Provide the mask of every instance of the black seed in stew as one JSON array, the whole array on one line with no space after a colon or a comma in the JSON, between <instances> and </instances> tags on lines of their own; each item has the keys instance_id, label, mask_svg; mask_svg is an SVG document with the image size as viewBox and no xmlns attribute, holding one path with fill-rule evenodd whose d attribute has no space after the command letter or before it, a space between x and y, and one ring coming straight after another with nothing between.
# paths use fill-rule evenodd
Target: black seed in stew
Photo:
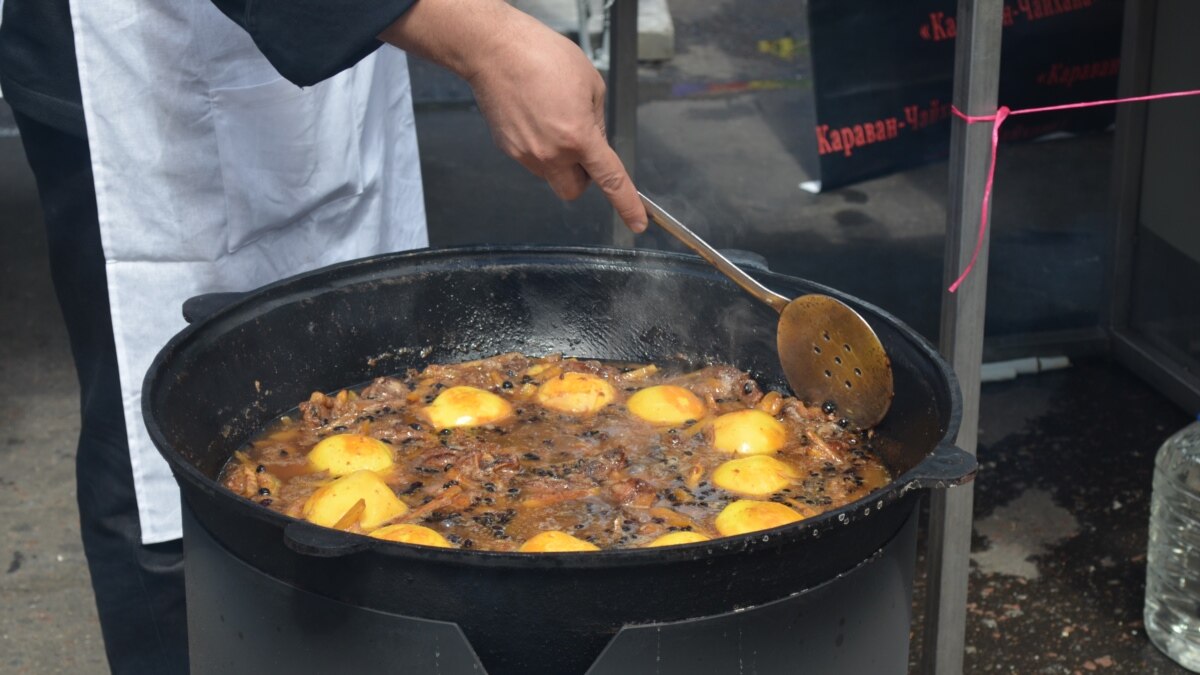
<instances>
[{"instance_id":1,"label":"black seed in stew","mask_svg":"<svg viewBox=\"0 0 1200 675\"><path fill-rule=\"evenodd\" d=\"M452 433L452 429L448 428L444 429L442 429L439 433L440 435L445 436L450 435L448 434Z\"/></svg>"},{"instance_id":2,"label":"black seed in stew","mask_svg":"<svg viewBox=\"0 0 1200 675\"><path fill-rule=\"evenodd\" d=\"M415 423L410 423L409 427L414 430L419 431L423 428L422 427L419 423L413 422Z\"/></svg>"},{"instance_id":3,"label":"black seed in stew","mask_svg":"<svg viewBox=\"0 0 1200 675\"><path fill-rule=\"evenodd\" d=\"M509 380L505 380L502 384L503 389L510 389L513 387L513 383Z\"/></svg>"},{"instance_id":4,"label":"black seed in stew","mask_svg":"<svg viewBox=\"0 0 1200 675\"><path fill-rule=\"evenodd\" d=\"M531 452L527 452L522 456L526 459L532 461L538 461L542 458L536 454Z\"/></svg>"},{"instance_id":5,"label":"black seed in stew","mask_svg":"<svg viewBox=\"0 0 1200 675\"><path fill-rule=\"evenodd\" d=\"M826 414L833 414L837 409L836 404L831 401L828 401L823 404L822 411Z\"/></svg>"},{"instance_id":6,"label":"black seed in stew","mask_svg":"<svg viewBox=\"0 0 1200 675\"><path fill-rule=\"evenodd\" d=\"M255 472L257 473L261 473L265 472L265 466L260 464L256 467Z\"/></svg>"},{"instance_id":7,"label":"black seed in stew","mask_svg":"<svg viewBox=\"0 0 1200 675\"><path fill-rule=\"evenodd\" d=\"M259 489L258 494L262 496L269 496L271 493L270 489L265 487L263 487Z\"/></svg>"}]
</instances>

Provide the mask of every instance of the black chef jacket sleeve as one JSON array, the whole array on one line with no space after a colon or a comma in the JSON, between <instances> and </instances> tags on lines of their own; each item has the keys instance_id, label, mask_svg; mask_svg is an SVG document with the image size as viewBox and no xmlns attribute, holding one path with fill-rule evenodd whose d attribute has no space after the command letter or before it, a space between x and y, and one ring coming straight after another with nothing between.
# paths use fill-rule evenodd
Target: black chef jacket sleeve
<instances>
[{"instance_id":1,"label":"black chef jacket sleeve","mask_svg":"<svg viewBox=\"0 0 1200 675\"><path fill-rule=\"evenodd\" d=\"M282 76L300 86L308 86L326 79L352 66L383 44L376 36L401 16L417 0L213 0L219 9L247 31L257 46Z\"/></svg>"}]
</instances>

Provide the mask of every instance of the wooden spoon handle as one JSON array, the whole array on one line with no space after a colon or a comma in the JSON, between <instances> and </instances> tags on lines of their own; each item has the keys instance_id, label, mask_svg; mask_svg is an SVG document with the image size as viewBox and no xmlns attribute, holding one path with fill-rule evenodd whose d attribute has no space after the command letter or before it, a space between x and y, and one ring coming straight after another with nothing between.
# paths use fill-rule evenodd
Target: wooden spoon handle
<instances>
[{"instance_id":1,"label":"wooden spoon handle","mask_svg":"<svg viewBox=\"0 0 1200 675\"><path fill-rule=\"evenodd\" d=\"M762 302L770 306L781 314L791 300L768 289L750 276L702 239L643 194L639 192L640 197L651 219L665 230L703 258L740 287Z\"/></svg>"}]
</instances>

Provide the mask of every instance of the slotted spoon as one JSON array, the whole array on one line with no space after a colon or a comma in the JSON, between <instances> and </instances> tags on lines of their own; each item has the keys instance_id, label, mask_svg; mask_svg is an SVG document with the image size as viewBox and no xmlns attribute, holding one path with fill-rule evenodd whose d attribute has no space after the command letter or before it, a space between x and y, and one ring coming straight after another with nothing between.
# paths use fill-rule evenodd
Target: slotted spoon
<instances>
[{"instance_id":1,"label":"slotted spoon","mask_svg":"<svg viewBox=\"0 0 1200 675\"><path fill-rule=\"evenodd\" d=\"M883 346L872 328L856 311L835 298L820 294L807 294L791 300L768 289L738 267L641 192L639 196L653 221L698 254L744 290L780 313L777 331L777 347L784 374L795 395L807 403L835 407L838 414L860 429L876 426L886 415L894 395L891 365Z\"/></svg>"}]
</instances>

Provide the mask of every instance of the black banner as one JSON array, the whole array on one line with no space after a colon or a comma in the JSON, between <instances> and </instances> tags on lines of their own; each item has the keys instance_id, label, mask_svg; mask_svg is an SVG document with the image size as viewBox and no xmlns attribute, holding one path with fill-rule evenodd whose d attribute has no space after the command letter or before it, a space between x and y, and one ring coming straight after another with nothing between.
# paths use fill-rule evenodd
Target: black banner
<instances>
[{"instance_id":1,"label":"black banner","mask_svg":"<svg viewBox=\"0 0 1200 675\"><path fill-rule=\"evenodd\" d=\"M944 158L948 155L957 7L955 0L809 0L809 30L815 85L816 139L822 189L828 189ZM1117 89L1123 0L1005 0L999 104L1014 109L1114 98ZM1112 124L1116 111L1107 106L1074 111L1042 113L1008 119L1001 130L1001 141L1029 140L1057 132L1079 133L1102 130Z\"/></svg>"}]
</instances>

